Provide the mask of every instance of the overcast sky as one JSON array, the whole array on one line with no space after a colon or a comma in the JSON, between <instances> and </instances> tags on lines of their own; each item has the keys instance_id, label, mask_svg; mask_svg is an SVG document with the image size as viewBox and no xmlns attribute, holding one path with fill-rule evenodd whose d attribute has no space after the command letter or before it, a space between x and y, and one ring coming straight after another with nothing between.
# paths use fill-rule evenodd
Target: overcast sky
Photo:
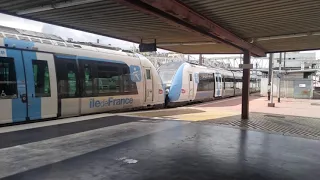
<instances>
[{"instance_id":1,"label":"overcast sky","mask_svg":"<svg viewBox=\"0 0 320 180\"><path fill-rule=\"evenodd\" d=\"M62 27L30 20L16 17L0 13L0 25L5 26L16 28L24 29L34 31L41 32L58 35L59 36L66 40L68 38L73 38L74 42L75 41L97 42L96 41L98 38L102 44L111 44L112 46L119 47L123 49L130 49L133 45L133 43L129 42L108 37L96 35L94 34ZM236 56L240 56L238 55L205 55L211 57ZM317 59L320 59L320 51L304 51L307 52L316 52L317 56ZM160 50L160 52L169 52L164 50ZM193 56L197 58L197 55ZM137 43L135 46L138 47Z\"/></svg>"}]
</instances>

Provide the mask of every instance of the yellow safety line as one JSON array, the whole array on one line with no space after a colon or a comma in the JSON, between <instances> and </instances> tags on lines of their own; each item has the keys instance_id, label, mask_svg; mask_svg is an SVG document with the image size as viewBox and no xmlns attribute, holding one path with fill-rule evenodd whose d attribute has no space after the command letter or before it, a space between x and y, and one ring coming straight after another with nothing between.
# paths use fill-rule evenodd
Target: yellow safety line
<instances>
[{"instance_id":1,"label":"yellow safety line","mask_svg":"<svg viewBox=\"0 0 320 180\"><path fill-rule=\"evenodd\" d=\"M213 111L211 111L200 113L185 114L172 116L167 116L167 117L176 119L177 120L195 121L211 120L220 118L233 116L241 114L238 112L226 111L222 111L220 110L218 111L211 112Z\"/></svg>"}]
</instances>

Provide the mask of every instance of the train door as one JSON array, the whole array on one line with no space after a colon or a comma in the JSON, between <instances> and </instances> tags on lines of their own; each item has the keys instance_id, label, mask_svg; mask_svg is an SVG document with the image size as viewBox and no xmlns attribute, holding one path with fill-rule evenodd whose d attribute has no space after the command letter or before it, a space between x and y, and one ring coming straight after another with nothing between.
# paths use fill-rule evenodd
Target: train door
<instances>
[{"instance_id":1,"label":"train door","mask_svg":"<svg viewBox=\"0 0 320 180\"><path fill-rule=\"evenodd\" d=\"M7 49L1 48L0 51L0 107L1 111L0 116L0 123L9 123L22 121L26 120L27 116L27 96L25 75L24 70L24 66L21 51L19 50Z\"/></svg>"},{"instance_id":2,"label":"train door","mask_svg":"<svg viewBox=\"0 0 320 180\"><path fill-rule=\"evenodd\" d=\"M226 89L225 85L226 87L225 79L222 75L221 78L222 93L221 95L223 98L226 94Z\"/></svg>"},{"instance_id":3,"label":"train door","mask_svg":"<svg viewBox=\"0 0 320 180\"><path fill-rule=\"evenodd\" d=\"M192 73L189 73L189 93L188 97L189 95L189 100L193 100L194 94L194 82Z\"/></svg>"},{"instance_id":4,"label":"train door","mask_svg":"<svg viewBox=\"0 0 320 180\"><path fill-rule=\"evenodd\" d=\"M219 83L218 81L219 87L219 93L220 91L219 95L221 98L223 91L223 85L222 80L222 76L223 75L219 74L218 79Z\"/></svg>"},{"instance_id":5,"label":"train door","mask_svg":"<svg viewBox=\"0 0 320 180\"><path fill-rule=\"evenodd\" d=\"M215 85L215 97L218 97L220 93L219 90L219 86L218 81L219 83L218 79L218 75L216 73L214 77Z\"/></svg>"},{"instance_id":6,"label":"train door","mask_svg":"<svg viewBox=\"0 0 320 180\"><path fill-rule=\"evenodd\" d=\"M152 77L151 68L148 68L144 67L145 71L145 102L152 102L153 100L153 81Z\"/></svg>"},{"instance_id":7,"label":"train door","mask_svg":"<svg viewBox=\"0 0 320 180\"><path fill-rule=\"evenodd\" d=\"M46 53L27 51L22 51L25 69L25 74L27 94L27 112L29 120L48 118L52 117L56 117L58 112L57 100L56 71L55 72L54 58L52 54Z\"/></svg>"},{"instance_id":8,"label":"train door","mask_svg":"<svg viewBox=\"0 0 320 180\"><path fill-rule=\"evenodd\" d=\"M57 99L55 71L53 60L53 56L50 54L42 53L38 53L30 51L24 51L9 49L0 49L0 106L1 112L0 119L0 123L20 122L29 119L38 119L51 117L55 117L57 114Z\"/></svg>"},{"instance_id":9,"label":"train door","mask_svg":"<svg viewBox=\"0 0 320 180\"><path fill-rule=\"evenodd\" d=\"M221 97L222 95L222 78L220 74L215 74L215 97Z\"/></svg>"},{"instance_id":10,"label":"train door","mask_svg":"<svg viewBox=\"0 0 320 180\"><path fill-rule=\"evenodd\" d=\"M213 78L212 82L213 80L213 98L216 97L216 86L217 86L215 78L215 74L213 74L212 78Z\"/></svg>"}]
</instances>

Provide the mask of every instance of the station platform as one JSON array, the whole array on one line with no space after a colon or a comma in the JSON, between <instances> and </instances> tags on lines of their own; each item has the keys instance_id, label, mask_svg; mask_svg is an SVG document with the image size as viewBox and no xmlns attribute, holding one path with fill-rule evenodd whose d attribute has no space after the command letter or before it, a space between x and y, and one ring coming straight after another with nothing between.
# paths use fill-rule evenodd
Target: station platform
<instances>
[{"instance_id":1,"label":"station platform","mask_svg":"<svg viewBox=\"0 0 320 180\"><path fill-rule=\"evenodd\" d=\"M0 178L7 179L86 179L160 179L233 179L245 180L252 179L320 179L320 157L320 120L317 116L319 112L306 113L310 116L293 116L291 111L298 111L302 109L313 111L319 108L316 101L304 100L285 100L269 113L265 98L251 96L250 103L251 110L249 121L240 121L239 106L241 110L241 98L238 97L177 108L113 114L102 114L62 119L0 128Z\"/></svg>"}]
</instances>

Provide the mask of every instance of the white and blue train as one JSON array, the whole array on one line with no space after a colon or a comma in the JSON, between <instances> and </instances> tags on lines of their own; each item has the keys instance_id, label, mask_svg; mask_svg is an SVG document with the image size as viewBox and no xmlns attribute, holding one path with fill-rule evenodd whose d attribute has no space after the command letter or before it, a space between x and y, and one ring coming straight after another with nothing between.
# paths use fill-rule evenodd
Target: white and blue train
<instances>
[{"instance_id":1,"label":"white and blue train","mask_svg":"<svg viewBox=\"0 0 320 180\"><path fill-rule=\"evenodd\" d=\"M241 95L242 81L242 74L220 69L214 69L183 62L175 62L164 65L157 71L151 62L142 55L111 49L102 45L81 43L67 42L57 36L4 27L0 27L0 124L11 123L52 118L67 117L119 110L126 110L153 107L161 107L200 101L211 100L217 98ZM259 88L259 82L256 78L252 78L250 91L255 93Z\"/></svg>"},{"instance_id":2,"label":"white and blue train","mask_svg":"<svg viewBox=\"0 0 320 180\"><path fill-rule=\"evenodd\" d=\"M160 76L164 84L165 89L166 93L166 105L173 106L179 104L185 104L191 102L196 102L216 99L217 98L222 98L234 96L241 95L242 91L242 73L229 71L228 70L211 68L192 64L185 62L173 62L161 66L158 70ZM260 80L253 75L250 80L250 91L251 93L259 91L260 87Z\"/></svg>"},{"instance_id":3,"label":"white and blue train","mask_svg":"<svg viewBox=\"0 0 320 180\"><path fill-rule=\"evenodd\" d=\"M42 38L20 34L14 34L0 31L0 124L50 118L76 116L122 109L128 109L145 107L162 106L164 103L164 93L162 83L156 69L148 59L140 55L136 54L85 45L57 40L53 38Z\"/></svg>"}]
</instances>

